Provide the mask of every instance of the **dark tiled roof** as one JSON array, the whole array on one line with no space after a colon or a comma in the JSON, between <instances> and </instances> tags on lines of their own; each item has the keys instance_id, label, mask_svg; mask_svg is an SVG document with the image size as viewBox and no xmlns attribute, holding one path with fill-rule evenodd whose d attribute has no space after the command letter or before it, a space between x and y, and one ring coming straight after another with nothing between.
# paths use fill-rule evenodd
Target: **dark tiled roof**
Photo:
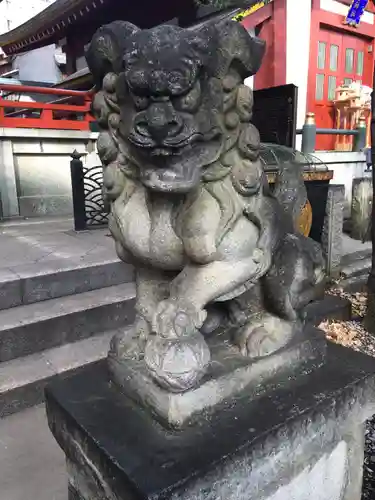
<instances>
[{"instance_id":1,"label":"dark tiled roof","mask_svg":"<svg viewBox=\"0 0 375 500\"><path fill-rule=\"evenodd\" d=\"M7 55L13 55L53 43L64 38L67 30L69 27L78 23L88 15L111 3L125 2L127 0L55 0L55 2L27 22L16 28L0 36L0 46ZM216 22L219 18L223 18L238 12L244 7L250 7L260 0L231 0L232 8L228 7L225 11L217 11L217 9L211 7L198 9L198 18L206 18L206 21L200 20L206 23L212 16L212 21ZM181 0L169 0L170 3L177 2L179 9ZM192 0L185 0L188 2L192 3ZM132 2L128 1L131 7ZM164 22L170 19L168 17ZM158 0L150 0L156 2ZM158 22L162 22L159 18Z\"/></svg>"},{"instance_id":2,"label":"dark tiled roof","mask_svg":"<svg viewBox=\"0 0 375 500\"><path fill-rule=\"evenodd\" d=\"M22 52L38 46L45 45L47 40L55 41L64 37L66 28L73 25L87 14L108 2L108 0L56 0L56 1L30 20L16 28L0 36L0 46L7 55Z\"/></svg>"}]
</instances>

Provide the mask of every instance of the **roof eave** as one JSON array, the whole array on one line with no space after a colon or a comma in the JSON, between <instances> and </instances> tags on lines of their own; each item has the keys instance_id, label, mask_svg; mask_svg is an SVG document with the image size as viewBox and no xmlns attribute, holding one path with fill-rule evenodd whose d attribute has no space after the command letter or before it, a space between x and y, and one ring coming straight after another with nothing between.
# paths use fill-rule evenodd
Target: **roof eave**
<instances>
[{"instance_id":1,"label":"roof eave","mask_svg":"<svg viewBox=\"0 0 375 500\"><path fill-rule=\"evenodd\" d=\"M7 55L14 55L24 51L39 47L44 46L64 38L65 34L67 28L75 24L93 10L103 5L107 0L56 0L55 2L25 23L14 29L0 36L0 46Z\"/></svg>"}]
</instances>

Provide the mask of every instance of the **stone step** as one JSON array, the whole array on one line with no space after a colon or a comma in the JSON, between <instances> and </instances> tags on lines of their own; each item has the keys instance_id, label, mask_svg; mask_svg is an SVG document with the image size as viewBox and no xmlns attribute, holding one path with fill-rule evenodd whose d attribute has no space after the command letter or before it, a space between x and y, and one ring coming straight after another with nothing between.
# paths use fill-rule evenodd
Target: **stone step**
<instances>
[{"instance_id":1,"label":"stone step","mask_svg":"<svg viewBox=\"0 0 375 500\"><path fill-rule=\"evenodd\" d=\"M320 323L327 320L341 320L346 321L351 319L351 305L350 301L344 298L327 294L323 299L313 302L307 305L302 313L302 317L306 323L310 323L318 327Z\"/></svg>"},{"instance_id":2,"label":"stone step","mask_svg":"<svg viewBox=\"0 0 375 500\"><path fill-rule=\"evenodd\" d=\"M90 338L51 349L35 354L0 364L0 419L11 414L43 402L45 385L57 376L69 375L83 367L96 362L106 357L110 340L117 330L113 330Z\"/></svg>"},{"instance_id":3,"label":"stone step","mask_svg":"<svg viewBox=\"0 0 375 500\"><path fill-rule=\"evenodd\" d=\"M366 248L362 250L359 250L344 254L341 259L341 264L342 266L346 266L358 261L368 258L370 258L372 254L372 249L370 248Z\"/></svg>"},{"instance_id":4,"label":"stone step","mask_svg":"<svg viewBox=\"0 0 375 500\"><path fill-rule=\"evenodd\" d=\"M349 278L342 279L339 283L339 287L343 289L345 292L352 293L361 293L366 292L367 289L368 273L367 274L363 274L349 277Z\"/></svg>"},{"instance_id":5,"label":"stone step","mask_svg":"<svg viewBox=\"0 0 375 500\"><path fill-rule=\"evenodd\" d=\"M28 264L12 269L0 268L0 310L38 302L80 293L133 281L134 275L132 267L120 261L115 257L104 260L98 261L98 257L90 259L86 257L85 260L72 262L63 260L46 262L37 264Z\"/></svg>"},{"instance_id":6,"label":"stone step","mask_svg":"<svg viewBox=\"0 0 375 500\"><path fill-rule=\"evenodd\" d=\"M372 260L370 256L366 258L363 258L359 260L356 260L341 267L341 276L344 278L348 278L358 276L367 276L370 272Z\"/></svg>"},{"instance_id":7,"label":"stone step","mask_svg":"<svg viewBox=\"0 0 375 500\"><path fill-rule=\"evenodd\" d=\"M27 305L23 305L6 310L0 311L0 362L8 361L12 359L28 355L65 344L87 338L99 332L117 328L133 321L134 315L134 308L135 286L132 282L101 289Z\"/></svg>"}]
</instances>

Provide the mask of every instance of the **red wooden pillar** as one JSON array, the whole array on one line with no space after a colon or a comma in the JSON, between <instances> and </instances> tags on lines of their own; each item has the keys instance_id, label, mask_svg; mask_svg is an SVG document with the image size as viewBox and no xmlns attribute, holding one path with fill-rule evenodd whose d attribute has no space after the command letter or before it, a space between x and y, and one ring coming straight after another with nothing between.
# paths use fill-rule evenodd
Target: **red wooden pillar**
<instances>
[{"instance_id":1,"label":"red wooden pillar","mask_svg":"<svg viewBox=\"0 0 375 500\"><path fill-rule=\"evenodd\" d=\"M274 53L273 70L274 86L286 84L287 44L287 16L286 12L287 8L287 0L274 0L274 11L272 20L273 26L273 31L272 35L273 37Z\"/></svg>"},{"instance_id":2,"label":"red wooden pillar","mask_svg":"<svg viewBox=\"0 0 375 500\"><path fill-rule=\"evenodd\" d=\"M318 53L318 46L317 42L320 25L319 19L320 5L320 0L312 0L311 24L310 31L310 43L309 66L308 82L307 97L307 107L306 112L315 112L315 92L316 64Z\"/></svg>"},{"instance_id":3,"label":"red wooden pillar","mask_svg":"<svg viewBox=\"0 0 375 500\"><path fill-rule=\"evenodd\" d=\"M262 65L254 79L254 89L268 88L274 86L286 84L286 6L287 0L274 0L274 1L245 18L242 23L247 29L252 28L258 28L259 32L258 36L266 42L266 50Z\"/></svg>"}]
</instances>

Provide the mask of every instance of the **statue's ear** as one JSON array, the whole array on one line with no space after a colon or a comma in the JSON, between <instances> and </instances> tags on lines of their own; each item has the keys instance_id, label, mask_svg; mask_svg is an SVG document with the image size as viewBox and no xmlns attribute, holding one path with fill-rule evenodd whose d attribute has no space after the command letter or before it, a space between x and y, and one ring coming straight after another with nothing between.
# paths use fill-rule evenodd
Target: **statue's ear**
<instances>
[{"instance_id":1,"label":"statue's ear","mask_svg":"<svg viewBox=\"0 0 375 500\"><path fill-rule=\"evenodd\" d=\"M233 21L225 21L216 25L218 47L214 58L215 66L213 69L215 75L219 78L225 77L231 66L235 66L242 79L244 79L255 74L260 68L265 51L266 46L264 41L258 38L252 33L248 32L240 23Z\"/></svg>"},{"instance_id":2,"label":"statue's ear","mask_svg":"<svg viewBox=\"0 0 375 500\"><path fill-rule=\"evenodd\" d=\"M90 70L93 76L95 84L99 90L102 86L103 79L107 73L112 72L119 74L123 68L123 57L127 40L132 35L140 29L127 21L116 21L109 24L105 25L98 29L93 38L85 55Z\"/></svg>"}]
</instances>

